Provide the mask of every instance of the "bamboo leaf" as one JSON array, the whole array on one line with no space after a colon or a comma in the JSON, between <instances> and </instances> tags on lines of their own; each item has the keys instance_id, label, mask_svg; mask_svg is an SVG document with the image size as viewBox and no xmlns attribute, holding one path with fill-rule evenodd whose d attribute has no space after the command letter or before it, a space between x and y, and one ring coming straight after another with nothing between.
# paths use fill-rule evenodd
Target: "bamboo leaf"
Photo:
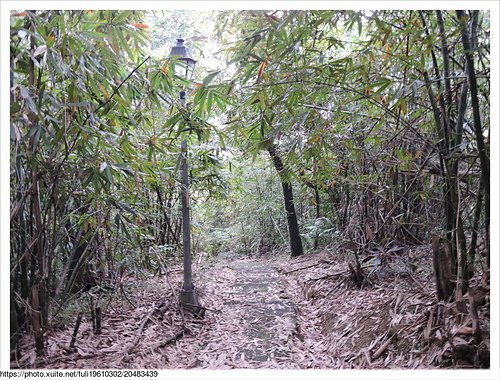
<instances>
[{"instance_id":1,"label":"bamboo leaf","mask_svg":"<svg viewBox=\"0 0 500 380\"><path fill-rule=\"evenodd\" d=\"M203 82L203 86L208 86L213 80L216 76L220 74L221 70L217 70L217 71L212 72L207 75L204 79Z\"/></svg>"},{"instance_id":2,"label":"bamboo leaf","mask_svg":"<svg viewBox=\"0 0 500 380\"><path fill-rule=\"evenodd\" d=\"M126 20L132 13L132 11L128 10L118 13L113 19L113 23L115 24L119 24Z\"/></svg>"}]
</instances>

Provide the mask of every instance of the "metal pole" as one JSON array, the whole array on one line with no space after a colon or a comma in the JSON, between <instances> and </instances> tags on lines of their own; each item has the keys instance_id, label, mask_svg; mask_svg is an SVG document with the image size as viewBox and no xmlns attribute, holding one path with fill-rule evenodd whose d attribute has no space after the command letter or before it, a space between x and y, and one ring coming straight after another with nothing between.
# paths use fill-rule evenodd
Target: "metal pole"
<instances>
[{"instance_id":1,"label":"metal pole","mask_svg":"<svg viewBox=\"0 0 500 380\"><path fill-rule=\"evenodd\" d=\"M192 265L191 250L189 196L189 180L187 156L187 140L181 140L181 195L182 217L183 247L184 282L180 295L180 301L184 307L198 313L200 310L197 294L192 279ZM185 92L181 90L180 97L181 105L184 106L185 102Z\"/></svg>"},{"instance_id":2,"label":"metal pole","mask_svg":"<svg viewBox=\"0 0 500 380\"><path fill-rule=\"evenodd\" d=\"M192 290L193 286L192 284L191 255L190 223L189 196L189 183L187 157L187 141L183 140L181 143L181 177L182 175L181 190L182 216L183 247L184 269L184 283L183 290L187 291Z\"/></svg>"}]
</instances>

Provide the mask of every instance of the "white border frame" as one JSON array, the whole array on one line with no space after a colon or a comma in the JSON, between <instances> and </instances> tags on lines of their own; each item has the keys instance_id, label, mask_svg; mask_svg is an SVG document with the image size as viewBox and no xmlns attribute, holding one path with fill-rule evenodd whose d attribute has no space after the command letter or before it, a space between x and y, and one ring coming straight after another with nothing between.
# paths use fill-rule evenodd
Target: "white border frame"
<instances>
[{"instance_id":1,"label":"white border frame","mask_svg":"<svg viewBox=\"0 0 500 380\"><path fill-rule=\"evenodd\" d=\"M499 87L500 83L499 70L500 23L499 16L500 2L496 0L482 1L323 1L145 1L62 1L19 1L2 1L0 11L0 58L0 93L1 97L0 108L0 252L0 299L0 353L0 371L9 370L10 365L9 350L9 284L7 280L10 276L9 252L10 244L9 164L10 135L9 104L9 47L10 11L25 9L146 9L150 10L171 9L224 9L228 10L249 9L437 9L474 9L489 10L491 17L491 106L491 174L491 242L491 328L490 332L491 348L491 365L489 370L310 370L161 370L158 378L185 379L235 379L273 378L302 379L309 376L319 379L357 379L361 378L389 380L412 379L465 379L500 380L499 323L499 271L500 267L498 230L500 232L499 215L499 199L494 194L499 194L499 130L499 112Z\"/></svg>"}]
</instances>

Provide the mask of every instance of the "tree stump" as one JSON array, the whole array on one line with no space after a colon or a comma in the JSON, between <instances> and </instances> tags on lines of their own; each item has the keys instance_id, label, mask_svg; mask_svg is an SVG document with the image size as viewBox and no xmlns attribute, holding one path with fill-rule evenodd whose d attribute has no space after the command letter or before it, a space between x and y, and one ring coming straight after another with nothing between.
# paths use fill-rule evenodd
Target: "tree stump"
<instances>
[{"instance_id":1,"label":"tree stump","mask_svg":"<svg viewBox=\"0 0 500 380\"><path fill-rule=\"evenodd\" d=\"M451 257L449 244L447 240L434 233L432 236L433 262L433 266L436 280L437 294L439 300L448 300L453 293L454 287L452 279Z\"/></svg>"}]
</instances>

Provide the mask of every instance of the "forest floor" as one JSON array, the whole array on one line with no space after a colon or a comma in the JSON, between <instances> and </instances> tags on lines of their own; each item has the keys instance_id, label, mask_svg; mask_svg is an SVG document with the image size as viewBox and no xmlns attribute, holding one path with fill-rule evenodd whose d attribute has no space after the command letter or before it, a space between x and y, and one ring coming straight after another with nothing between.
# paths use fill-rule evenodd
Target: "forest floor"
<instances>
[{"instance_id":1,"label":"forest floor","mask_svg":"<svg viewBox=\"0 0 500 380\"><path fill-rule=\"evenodd\" d=\"M365 260L363 264L366 280L360 288L354 283L348 264L352 257L333 248L291 259L283 254L254 258L198 262L194 264L195 282L204 312L202 319L183 312L177 301L182 275L180 264L170 264L163 275L142 279L132 275L122 278L121 287L127 296L116 294L109 296L83 295L74 302L84 318L74 341L74 347L70 347L76 316L70 313L66 323L54 324L46 334L46 353L37 357L32 338L27 335L21 338L18 355L11 363L11 368L129 368L162 369L199 368L222 369L238 368L325 369L356 368L473 368L489 366L489 289L473 281L474 292L467 293L462 300L448 303L438 302L434 294L429 247L423 247L404 255L414 259L410 264L394 254L386 257L381 265L379 257ZM90 315L83 307L93 297L93 305L99 304L102 308L102 327L99 335L95 332Z\"/></svg>"}]
</instances>

